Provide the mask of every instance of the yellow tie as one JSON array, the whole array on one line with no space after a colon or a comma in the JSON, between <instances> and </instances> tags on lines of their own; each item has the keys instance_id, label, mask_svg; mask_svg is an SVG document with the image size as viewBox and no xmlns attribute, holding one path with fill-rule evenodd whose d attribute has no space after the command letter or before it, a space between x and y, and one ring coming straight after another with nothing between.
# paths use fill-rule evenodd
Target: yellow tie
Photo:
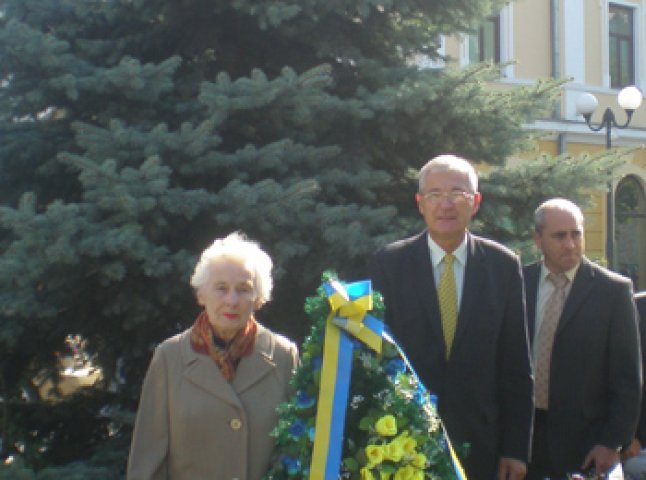
<instances>
[{"instance_id":1,"label":"yellow tie","mask_svg":"<svg viewBox=\"0 0 646 480\"><path fill-rule=\"evenodd\" d=\"M443 332L446 348L446 358L449 359L452 343L454 338L457 322L458 311L457 304L456 284L453 269L453 262L455 258L452 254L446 254L443 259L444 267L439 283L438 294L439 299Z\"/></svg>"}]
</instances>

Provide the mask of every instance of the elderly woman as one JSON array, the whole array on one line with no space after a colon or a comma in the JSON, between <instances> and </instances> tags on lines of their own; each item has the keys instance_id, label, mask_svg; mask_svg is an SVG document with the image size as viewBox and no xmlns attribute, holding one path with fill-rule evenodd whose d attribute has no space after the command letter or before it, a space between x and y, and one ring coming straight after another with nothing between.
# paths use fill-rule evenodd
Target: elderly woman
<instances>
[{"instance_id":1,"label":"elderly woman","mask_svg":"<svg viewBox=\"0 0 646 480\"><path fill-rule=\"evenodd\" d=\"M127 472L127 480L167 479L172 480L260 480L268 468L274 443L270 433L278 422L276 406L287 398L289 381L298 362L298 352L294 343L262 326L254 317L254 312L270 299L272 284L271 272L272 262L267 254L241 234L233 233L223 239L219 239L203 252L191 279L198 302L204 309L189 329L164 341L156 348L144 382L134 430Z\"/></svg>"}]
</instances>

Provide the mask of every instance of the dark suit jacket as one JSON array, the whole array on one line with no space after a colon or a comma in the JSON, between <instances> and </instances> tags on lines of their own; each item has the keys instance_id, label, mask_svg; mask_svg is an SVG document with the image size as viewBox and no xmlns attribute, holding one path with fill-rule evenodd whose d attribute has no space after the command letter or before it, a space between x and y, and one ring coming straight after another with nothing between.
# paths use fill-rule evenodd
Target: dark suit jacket
<instances>
[{"instance_id":1,"label":"dark suit jacket","mask_svg":"<svg viewBox=\"0 0 646 480\"><path fill-rule=\"evenodd\" d=\"M635 294L635 300L640 320L639 324L642 353L642 369L644 369L644 365L646 365L646 291L644 291L639 293ZM642 392L642 403L640 419L638 425L636 437L640 442L643 448L646 447L646 382L644 382Z\"/></svg>"},{"instance_id":2,"label":"dark suit jacket","mask_svg":"<svg viewBox=\"0 0 646 480\"><path fill-rule=\"evenodd\" d=\"M638 329L630 280L598 266L583 258L571 287L555 336L550 371L549 411L547 417L548 452L553 468L562 473L579 470L587 454L594 445L599 444L612 448L629 445L633 437L639 413L641 390L641 362ZM530 339L533 339L536 311L536 303L540 270L540 262L524 267Z\"/></svg>"},{"instance_id":3,"label":"dark suit jacket","mask_svg":"<svg viewBox=\"0 0 646 480\"><path fill-rule=\"evenodd\" d=\"M440 313L426 232L387 246L375 254L370 269L375 290L384 294L386 322L427 388L438 396L438 410L453 443L457 448L467 442L471 445L470 452L462 461L469 480L490 480L494 478L499 456L507 456L526 461L529 451L533 410L533 382L531 374L520 262L515 255L497 243L468 234L468 252L463 291L456 332L450 359L446 361Z\"/></svg>"}]
</instances>

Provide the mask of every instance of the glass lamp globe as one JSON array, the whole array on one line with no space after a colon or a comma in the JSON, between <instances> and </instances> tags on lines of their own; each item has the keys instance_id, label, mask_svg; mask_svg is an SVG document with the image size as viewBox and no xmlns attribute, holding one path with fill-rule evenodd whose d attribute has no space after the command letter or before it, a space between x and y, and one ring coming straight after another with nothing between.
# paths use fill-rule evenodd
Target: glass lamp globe
<instances>
[{"instance_id":1,"label":"glass lamp globe","mask_svg":"<svg viewBox=\"0 0 646 480\"><path fill-rule=\"evenodd\" d=\"M634 86L629 86L624 88L619 92L618 97L618 102L621 108L625 110L635 110L641 105L643 96L639 89Z\"/></svg>"},{"instance_id":2,"label":"glass lamp globe","mask_svg":"<svg viewBox=\"0 0 646 480\"><path fill-rule=\"evenodd\" d=\"M576 103L577 110L580 114L585 115L591 115L596 109L598 105L598 101L596 97L589 93L583 93L578 96Z\"/></svg>"}]
</instances>

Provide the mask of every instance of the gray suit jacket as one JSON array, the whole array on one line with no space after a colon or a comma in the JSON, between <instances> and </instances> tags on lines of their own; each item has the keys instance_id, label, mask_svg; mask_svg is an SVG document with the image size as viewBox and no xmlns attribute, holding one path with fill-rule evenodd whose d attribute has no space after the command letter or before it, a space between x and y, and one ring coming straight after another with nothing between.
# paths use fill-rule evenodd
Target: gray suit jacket
<instances>
[{"instance_id":1,"label":"gray suit jacket","mask_svg":"<svg viewBox=\"0 0 646 480\"><path fill-rule=\"evenodd\" d=\"M439 413L455 446L470 443L470 454L460 456L469 480L490 480L494 478L500 455L527 460L529 453L533 407L533 383L531 374L520 262L514 254L497 243L468 234L468 255L458 322L450 359L446 360L440 313L426 232L387 246L375 254L370 267L374 288L384 295L386 322L427 388L438 396Z\"/></svg>"},{"instance_id":2,"label":"gray suit jacket","mask_svg":"<svg viewBox=\"0 0 646 480\"><path fill-rule=\"evenodd\" d=\"M156 348L144 382L134 430L127 472L127 480L205 480L237 478L241 480L260 480L268 469L274 441L269 434L278 422L276 406L287 399L289 381L298 361L298 353L295 344L259 325L253 354L240 360L233 382L228 383L210 357L195 352L190 345L190 329L165 341Z\"/></svg>"},{"instance_id":3,"label":"gray suit jacket","mask_svg":"<svg viewBox=\"0 0 646 480\"><path fill-rule=\"evenodd\" d=\"M566 301L555 336L550 371L549 411L547 415L549 455L553 468L562 472L578 471L586 455L594 445L599 444L615 449L629 444L634 434L639 414L641 391L641 363L638 328L631 283L628 279L602 268L583 258ZM533 338L540 267L540 262L524 268L530 338Z\"/></svg>"}]
</instances>

